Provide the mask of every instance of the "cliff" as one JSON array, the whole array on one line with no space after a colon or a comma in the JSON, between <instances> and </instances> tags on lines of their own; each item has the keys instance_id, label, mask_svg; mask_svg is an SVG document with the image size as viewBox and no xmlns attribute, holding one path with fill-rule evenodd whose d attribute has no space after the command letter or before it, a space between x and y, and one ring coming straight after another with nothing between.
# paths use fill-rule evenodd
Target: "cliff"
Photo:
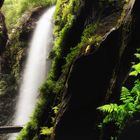
<instances>
[{"instance_id":1,"label":"cliff","mask_svg":"<svg viewBox=\"0 0 140 140\"><path fill-rule=\"evenodd\" d=\"M98 1L96 0L57 0L56 5L56 9L54 17L54 48L50 55L53 60L51 69L48 78L40 89L40 98L35 111L30 121L27 125L21 132L18 138L20 140L26 139L27 140L46 140L92 140L131 139L138 135L139 125L139 112L138 103L136 106L135 100L126 102L123 97L123 103L122 100L122 87L125 86L130 90L133 86L135 82L137 91L139 93L138 81L139 77L139 70L131 75L130 71L137 68L131 65L139 63L139 59L137 60L134 55L136 53L139 58L139 48L140 16L138 10L140 8L140 4L139 0L123 0L125 1L107 0ZM8 63L9 68L2 67L2 69L7 70L10 76L12 75L15 81L13 87L17 87L20 76L26 55L26 46L34 28L34 24L37 20L44 6L41 6L24 15L24 16L29 17L21 21L10 35L10 39L7 46L7 50L2 53L7 56L3 60L3 64ZM120 111L120 116L124 113L125 115L119 119L114 117L115 111L123 104L128 112ZM110 115L107 121L103 121L106 115L98 110L103 110L105 113ZM101 107L106 104L114 106L106 109ZM9 57L9 52L13 55L14 53L15 58ZM131 98L137 98L139 101L139 94ZM132 127L131 127L127 124L132 124ZM16 88L14 92L15 94L17 89ZM128 95L129 98L132 95ZM15 48L11 46L16 46Z\"/></svg>"}]
</instances>

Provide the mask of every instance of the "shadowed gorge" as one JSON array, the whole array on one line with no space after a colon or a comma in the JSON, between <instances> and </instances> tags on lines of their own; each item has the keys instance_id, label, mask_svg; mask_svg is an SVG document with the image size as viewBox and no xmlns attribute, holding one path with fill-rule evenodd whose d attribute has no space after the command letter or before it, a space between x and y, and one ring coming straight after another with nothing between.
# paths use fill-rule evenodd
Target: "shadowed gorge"
<instances>
[{"instance_id":1,"label":"shadowed gorge","mask_svg":"<svg viewBox=\"0 0 140 140\"><path fill-rule=\"evenodd\" d=\"M17 112L24 112L18 119L18 124L25 124L19 134L16 140L103 140L138 140L140 124L140 62L140 43L139 38L140 26L140 16L139 14L140 4L139 0L57 0L42 0L38 1L30 0L12 1L6 0L0 3L2 7L0 16L2 16L0 23L0 48L1 52L0 63L0 119L0 125L5 127L11 123L13 119L14 109L16 105L19 107ZM5 140L9 140L7 135L1 134L0 139ZM32 104L32 114L30 118L27 111ZM26 63L31 69L28 75L25 74L28 69ZM47 18L44 17L45 9L48 9ZM43 17L41 28L38 28L40 21ZM38 42L30 44L31 38ZM16 9L14 18L13 15L12 7ZM29 119L23 119L27 114ZM36 52L32 57L31 51ZM17 93L24 90L26 92L20 92L21 96ZM15 118L14 124L18 125ZM52 13L49 12L52 8L53 7ZM36 38L31 36L36 34ZM27 62L30 57L30 63ZM32 64L37 66L33 68ZM19 95L20 101L17 101Z\"/></svg>"},{"instance_id":2,"label":"shadowed gorge","mask_svg":"<svg viewBox=\"0 0 140 140\"><path fill-rule=\"evenodd\" d=\"M56 134L56 139L75 139L73 140L80 139L84 140L85 138L89 139L93 139L96 135L94 128L95 119L97 114L96 108L98 107L105 98L106 93L109 86L109 81L113 72L115 65L117 62L117 57L119 49L117 43L116 46L115 46L109 42L115 40L116 40L116 32L115 32L111 34L111 39L106 39L107 41L103 43L99 50L95 53L92 54L88 56L78 58L78 59L74 64L73 68L68 84L69 86L66 93L69 99L68 106L67 110L62 118L62 119L58 125L58 138ZM110 48L112 45L115 47Z\"/></svg>"}]
</instances>

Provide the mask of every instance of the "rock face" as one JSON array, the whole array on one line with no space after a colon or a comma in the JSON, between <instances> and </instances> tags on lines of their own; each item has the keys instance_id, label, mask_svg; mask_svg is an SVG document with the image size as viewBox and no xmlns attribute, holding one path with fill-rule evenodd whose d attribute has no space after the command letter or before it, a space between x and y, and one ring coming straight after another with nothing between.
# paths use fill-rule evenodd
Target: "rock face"
<instances>
[{"instance_id":1,"label":"rock face","mask_svg":"<svg viewBox=\"0 0 140 140\"><path fill-rule=\"evenodd\" d=\"M4 2L4 0L1 0L0 3L0 8L1 8Z\"/></svg>"},{"instance_id":2,"label":"rock face","mask_svg":"<svg viewBox=\"0 0 140 140\"><path fill-rule=\"evenodd\" d=\"M0 11L0 55L1 55L5 48L8 37L7 35L7 31L5 23L5 19L2 13Z\"/></svg>"},{"instance_id":3,"label":"rock face","mask_svg":"<svg viewBox=\"0 0 140 140\"><path fill-rule=\"evenodd\" d=\"M97 107L107 103L114 102L118 103L119 101L120 91L123 84L125 84L129 87L132 81L127 78L132 64L131 63L134 59L133 55L140 44L139 36L140 28L140 17L139 13L140 5L140 0L128 0L130 1L114 0L104 0L100 1L96 0L79 0L80 5L78 11L65 20L71 21L71 17L75 19L73 23L71 22L68 24L63 21L56 20L56 24L62 23L58 27L64 32L61 32L63 37L57 42L60 46L59 47L63 46L62 53L61 58L57 58L58 66L54 71L57 70L57 76L53 80L49 79L47 87L42 94L43 99L39 104L32 121L21 135L21 139L25 139L29 140L33 139L44 140L47 138L51 140L109 140L111 135L115 135L115 127L107 127L102 133L98 129L98 125L103 116L97 111ZM15 97L17 89L17 85L26 55L25 55L27 43L31 35L38 17L44 11L37 7L33 13L25 13L21 19L19 25L12 31L8 45L4 58L4 63L9 65L3 65L2 71L7 73L8 77L3 77L8 85L14 83L12 89L9 89L10 93L12 90L14 94L6 94L0 98L0 100L7 99L8 96L13 99L13 105L16 99ZM132 127L128 126L125 129L119 137L120 140L134 138L134 135L138 135L138 131L140 126L133 123ZM68 60L63 58L72 53L71 49L76 50L77 44L79 45L81 41L83 46L78 48L79 52L76 57L73 57L73 61ZM40 135L40 128L46 126L49 128L54 127L54 132L50 137L50 134L44 135ZM63 7L68 5L69 1L61 0L62 5L58 8L64 8L66 13L72 11ZM91 26L92 24L95 28L90 28L85 36L83 32ZM76 5L75 0L70 0L70 6ZM2 116L1 124L6 123L3 118L9 113L5 112L6 115ZM69 69L62 68L65 62ZM63 85L59 85L60 80L63 83ZM59 108L58 115L55 111L57 112L57 108ZM88 41L83 43L82 39ZM136 132L130 133L132 129ZM68 29L66 31L64 23ZM2 101L0 106L4 106ZM72 27L68 25L72 23ZM10 76L11 80L7 80ZM134 118L140 117L139 115ZM67 63L71 63L68 66ZM9 108L7 104L6 108ZM127 138L128 134L130 138ZM15 48L11 46L16 46ZM6 81L11 81L10 83ZM54 54L54 56L58 54Z\"/></svg>"},{"instance_id":4,"label":"rock face","mask_svg":"<svg viewBox=\"0 0 140 140\"><path fill-rule=\"evenodd\" d=\"M68 77L64 93L61 110L57 119L56 129L55 130L55 134L53 135L51 140L90 140L97 139L108 140L111 133L113 133L113 128L108 129L101 137L96 125L100 118L99 112L97 112L96 108L104 103L118 101L120 89L126 80L131 66L131 62L133 61L133 55L136 50L139 46L140 42L138 38L139 38L140 26L139 28L140 21L140 17L137 11L140 7L140 3L139 0L134 1L130 1L127 5L126 15L120 25L116 25L112 31L110 25L109 27L111 31L107 34L107 36L96 51L86 56L81 56L76 59L73 64L71 70ZM110 13L105 13L103 20L112 14ZM98 29L97 31L101 32L102 29ZM104 29L103 33L106 34L105 29ZM113 25L113 22L109 23ZM115 15L116 10L113 14ZM124 135L127 136L126 132ZM98 10L95 12L98 13Z\"/></svg>"},{"instance_id":5,"label":"rock face","mask_svg":"<svg viewBox=\"0 0 140 140\"><path fill-rule=\"evenodd\" d=\"M5 23L5 18L3 14L2 14L0 10L0 55L1 55L5 48L6 42L8 38L7 33L7 31ZM0 8L1 8L4 2L4 0L1 0L0 3Z\"/></svg>"}]
</instances>

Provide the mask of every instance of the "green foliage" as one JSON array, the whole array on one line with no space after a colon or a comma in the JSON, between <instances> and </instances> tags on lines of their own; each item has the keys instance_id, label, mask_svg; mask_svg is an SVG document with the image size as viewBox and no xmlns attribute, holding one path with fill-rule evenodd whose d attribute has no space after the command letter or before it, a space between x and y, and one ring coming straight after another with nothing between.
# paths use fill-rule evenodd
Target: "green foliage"
<instances>
[{"instance_id":1,"label":"green foliage","mask_svg":"<svg viewBox=\"0 0 140 140\"><path fill-rule=\"evenodd\" d=\"M140 74L140 63L133 65L132 69L133 68L134 69L130 74L130 76L138 76L136 75Z\"/></svg>"},{"instance_id":2,"label":"green foliage","mask_svg":"<svg viewBox=\"0 0 140 140\"><path fill-rule=\"evenodd\" d=\"M132 66L133 71L128 75L132 76L138 76L136 75L140 74L140 63L137 63ZM140 60L140 53L137 53L135 54L136 58Z\"/></svg>"},{"instance_id":3,"label":"green foliage","mask_svg":"<svg viewBox=\"0 0 140 140\"><path fill-rule=\"evenodd\" d=\"M99 110L104 113L105 116L102 122L99 126L102 128L106 126L105 125L110 123L113 122L116 126L118 129L118 133L120 133L123 128L124 128L126 124L134 115L136 113L140 112L140 81L138 78L134 83L134 85L131 90L127 89L126 87L122 87L120 98L121 104L109 103L111 104L104 105L100 107L96 108ZM138 76L139 72L140 72L138 68L137 67L140 63L138 63L132 66L133 70L134 69L130 74L130 76ZM138 53L134 55L139 59L140 59L140 55Z\"/></svg>"},{"instance_id":4,"label":"green foliage","mask_svg":"<svg viewBox=\"0 0 140 140\"><path fill-rule=\"evenodd\" d=\"M42 127L41 132L39 132L43 135L47 135L47 136L51 135L53 131L53 127L50 128L46 127Z\"/></svg>"},{"instance_id":5,"label":"green foliage","mask_svg":"<svg viewBox=\"0 0 140 140\"><path fill-rule=\"evenodd\" d=\"M24 12L28 10L32 10L34 7L47 6L55 4L56 0L5 0L4 3L3 8L2 6L2 10L4 13L6 18L6 22L8 26L8 28L9 28L13 27Z\"/></svg>"},{"instance_id":6,"label":"green foliage","mask_svg":"<svg viewBox=\"0 0 140 140\"><path fill-rule=\"evenodd\" d=\"M58 0L56 6L56 10L54 18L55 22L55 26L54 33L56 38L55 43L55 49L57 57L60 58L63 51L64 46L63 45L63 41L67 33L72 26L74 21L75 21L78 11L78 10L80 6L80 0L71 0L67 1L63 0Z\"/></svg>"},{"instance_id":7,"label":"green foliage","mask_svg":"<svg viewBox=\"0 0 140 140\"><path fill-rule=\"evenodd\" d=\"M104 105L100 107L98 107L99 110L106 114L106 115L103 121L102 126L102 127L106 124L111 123L109 122L113 122L120 128L118 129L123 129L127 121L133 116L136 111L140 111L140 107L139 109L140 103L139 104L140 98L140 81L136 81L134 86L130 92L127 88L123 87L121 92L121 96L120 101L121 99L122 103L121 105L113 104L112 103L107 105Z\"/></svg>"},{"instance_id":8,"label":"green foliage","mask_svg":"<svg viewBox=\"0 0 140 140\"><path fill-rule=\"evenodd\" d=\"M130 92L126 87L122 87L121 95L120 100L124 103L128 103L134 100L132 96L131 98L131 93Z\"/></svg>"},{"instance_id":9,"label":"green foliage","mask_svg":"<svg viewBox=\"0 0 140 140\"><path fill-rule=\"evenodd\" d=\"M99 109L99 110L105 113L111 113L115 111L117 111L118 105L116 104L107 104L109 105L105 105L97 108Z\"/></svg>"},{"instance_id":10,"label":"green foliage","mask_svg":"<svg viewBox=\"0 0 140 140\"><path fill-rule=\"evenodd\" d=\"M54 112L54 114L57 114L58 113L60 104L56 106L55 106L52 108Z\"/></svg>"},{"instance_id":11,"label":"green foliage","mask_svg":"<svg viewBox=\"0 0 140 140\"><path fill-rule=\"evenodd\" d=\"M103 38L99 35L94 35L94 33L97 28L98 23L93 23L95 24L91 24L89 25L85 28L81 37L81 41L76 47L71 49L71 51L67 56L65 59L66 61L66 63L63 67L63 73L67 73L71 64L76 57L80 54L81 50L84 46L90 45L94 45L96 47L101 43L102 39Z\"/></svg>"},{"instance_id":12,"label":"green foliage","mask_svg":"<svg viewBox=\"0 0 140 140\"><path fill-rule=\"evenodd\" d=\"M7 85L6 81L2 80L0 80L0 96L4 94L7 87Z\"/></svg>"}]
</instances>

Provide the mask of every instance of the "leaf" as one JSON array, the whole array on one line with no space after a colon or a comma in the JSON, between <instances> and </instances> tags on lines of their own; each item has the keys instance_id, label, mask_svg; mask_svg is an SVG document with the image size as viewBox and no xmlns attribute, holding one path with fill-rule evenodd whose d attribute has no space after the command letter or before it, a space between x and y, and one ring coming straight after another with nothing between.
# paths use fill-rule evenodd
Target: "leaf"
<instances>
[{"instance_id":1,"label":"leaf","mask_svg":"<svg viewBox=\"0 0 140 140\"><path fill-rule=\"evenodd\" d=\"M48 135L48 136L52 134L53 130L53 127L47 128L49 127L42 127L40 134L44 135Z\"/></svg>"},{"instance_id":2,"label":"leaf","mask_svg":"<svg viewBox=\"0 0 140 140\"><path fill-rule=\"evenodd\" d=\"M129 102L127 106L128 110L131 111L135 112L135 105L133 103Z\"/></svg>"},{"instance_id":3,"label":"leaf","mask_svg":"<svg viewBox=\"0 0 140 140\"><path fill-rule=\"evenodd\" d=\"M130 72L129 76L137 76L138 72L137 74L137 71L133 71L131 72Z\"/></svg>"},{"instance_id":4,"label":"leaf","mask_svg":"<svg viewBox=\"0 0 140 140\"><path fill-rule=\"evenodd\" d=\"M137 105L136 108L138 110L140 110L140 105Z\"/></svg>"},{"instance_id":5,"label":"leaf","mask_svg":"<svg viewBox=\"0 0 140 140\"><path fill-rule=\"evenodd\" d=\"M124 102L123 103L129 102L134 100L133 99L130 94L130 92L126 87L122 87L120 100Z\"/></svg>"},{"instance_id":6,"label":"leaf","mask_svg":"<svg viewBox=\"0 0 140 140\"><path fill-rule=\"evenodd\" d=\"M140 94L140 81L138 80L136 80L135 84L131 91L131 93L138 94L136 95Z\"/></svg>"},{"instance_id":7,"label":"leaf","mask_svg":"<svg viewBox=\"0 0 140 140\"><path fill-rule=\"evenodd\" d=\"M133 76L138 76L136 75L140 74L140 63L133 65L132 67L134 70L128 75Z\"/></svg>"},{"instance_id":8,"label":"leaf","mask_svg":"<svg viewBox=\"0 0 140 140\"><path fill-rule=\"evenodd\" d=\"M138 53L135 54L136 58L140 59L140 54Z\"/></svg>"},{"instance_id":9,"label":"leaf","mask_svg":"<svg viewBox=\"0 0 140 140\"><path fill-rule=\"evenodd\" d=\"M52 108L55 114L57 114L59 109L59 108L60 107L56 106Z\"/></svg>"},{"instance_id":10,"label":"leaf","mask_svg":"<svg viewBox=\"0 0 140 140\"><path fill-rule=\"evenodd\" d=\"M114 111L117 111L118 105L116 104L111 104L113 103L107 105L103 105L103 106L96 108L99 110L105 113L110 113Z\"/></svg>"}]
</instances>

